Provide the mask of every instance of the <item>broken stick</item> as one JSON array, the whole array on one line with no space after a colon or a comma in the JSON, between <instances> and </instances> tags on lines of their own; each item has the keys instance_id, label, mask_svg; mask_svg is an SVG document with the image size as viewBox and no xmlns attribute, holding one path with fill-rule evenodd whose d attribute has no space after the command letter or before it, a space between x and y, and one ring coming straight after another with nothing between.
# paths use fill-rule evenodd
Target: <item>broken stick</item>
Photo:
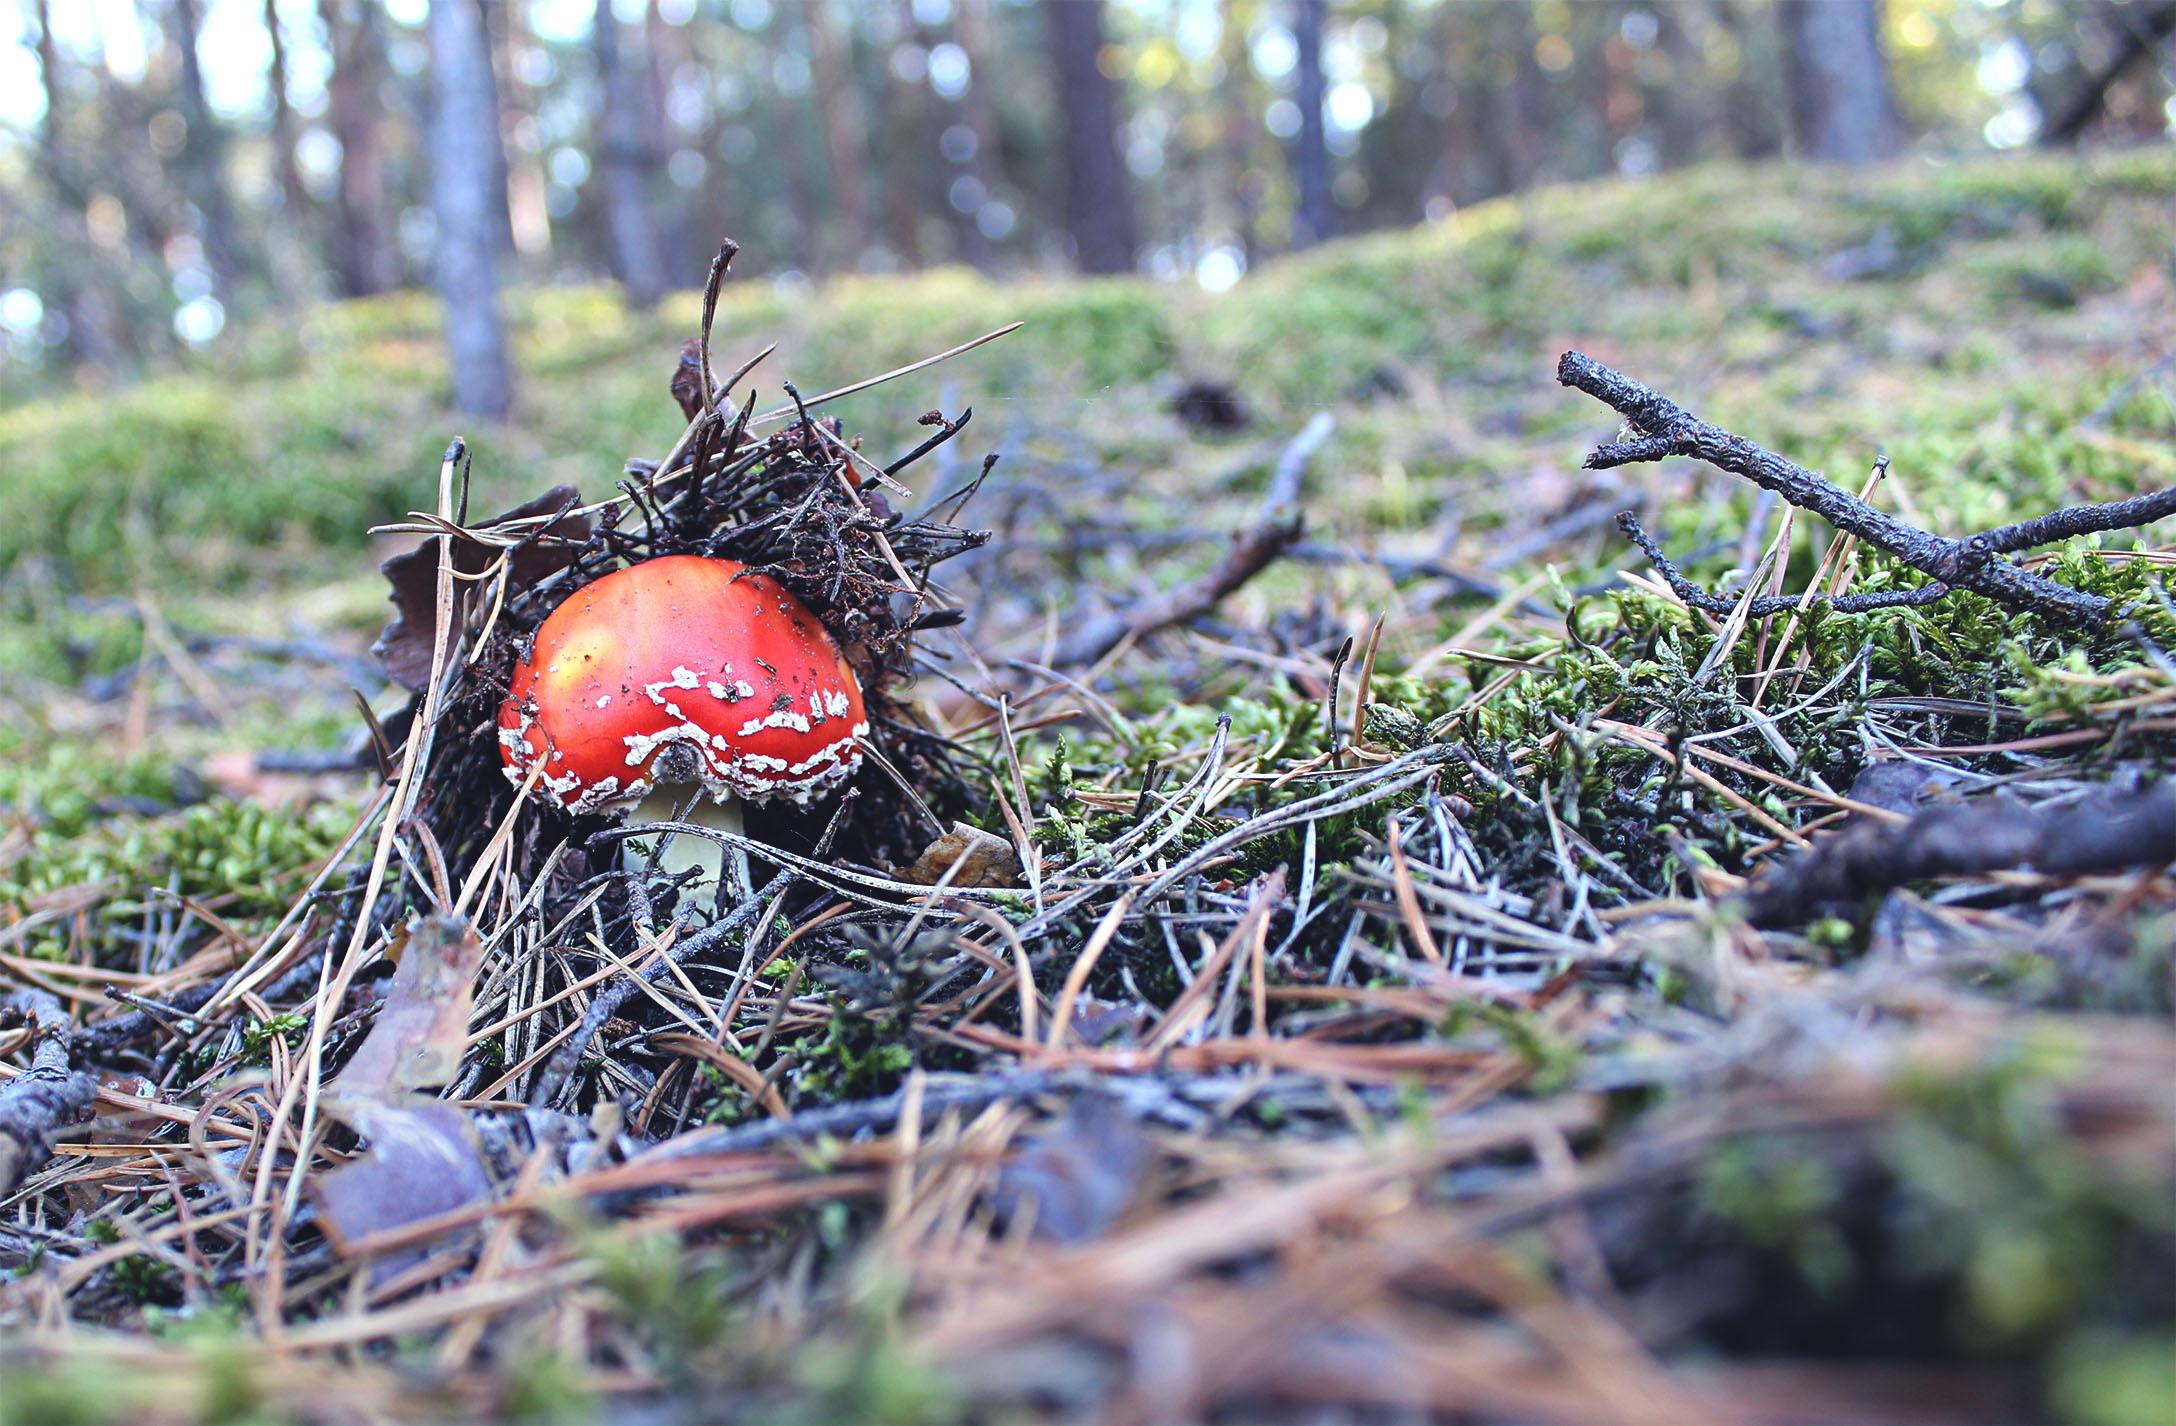
<instances>
[{"instance_id":1,"label":"broken stick","mask_svg":"<svg viewBox=\"0 0 2176 1426\"><path fill-rule=\"evenodd\" d=\"M2117 502L2074 506L1963 538L1941 537L1899 520L1812 471L1697 417L1656 391L1579 352L1563 353L1557 379L1602 401L1623 415L1631 430L1626 438L1599 446L1583 462L1589 469L1604 469L1676 456L1690 457L1753 482L1930 577L1934 584L1916 589L1840 596L1825 601L1839 613L1930 603L1955 590L1968 590L2012 609L2035 613L2058 625L2080 628L2106 623L2118 612L2111 601L2025 570L2002 556L2080 534L2136 527L2176 513L2176 486ZM1714 613L1730 613L1741 601L1708 593L1688 581L1628 512L1617 521L1686 604ZM1800 596L1772 596L1750 600L1749 616L1766 617L1800 608Z\"/></svg>"}]
</instances>

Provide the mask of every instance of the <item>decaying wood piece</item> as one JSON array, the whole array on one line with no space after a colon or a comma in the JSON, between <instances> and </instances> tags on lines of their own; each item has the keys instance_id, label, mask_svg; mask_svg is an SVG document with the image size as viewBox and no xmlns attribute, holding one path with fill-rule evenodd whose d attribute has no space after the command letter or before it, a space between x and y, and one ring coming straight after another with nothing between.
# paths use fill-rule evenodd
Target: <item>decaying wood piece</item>
<instances>
[{"instance_id":1,"label":"decaying wood piece","mask_svg":"<svg viewBox=\"0 0 2176 1426\"><path fill-rule=\"evenodd\" d=\"M70 1018L55 997L42 991L23 989L0 998L0 1012L35 1025L36 1042L29 1068L0 1087L0 1198L8 1194L47 1161L57 1132L82 1118L89 1109L96 1091L92 1077L73 1068Z\"/></svg>"},{"instance_id":2,"label":"decaying wood piece","mask_svg":"<svg viewBox=\"0 0 2176 1426\"><path fill-rule=\"evenodd\" d=\"M1933 878L2022 869L2064 876L2176 862L2176 779L2164 779L2142 789L2106 787L2067 801L2028 806L2009 798L1979 799L1929 809L1902 823L1863 822L1828 839L1756 880L1743 895L1744 914L1755 927L1779 927L1802 923L1830 908L1851 907L1902 885Z\"/></svg>"},{"instance_id":3,"label":"decaying wood piece","mask_svg":"<svg viewBox=\"0 0 2176 1426\"><path fill-rule=\"evenodd\" d=\"M2176 486L2123 501L2071 507L1960 539L1934 535L1888 514L1822 477L1744 438L1698 418L1658 392L1576 351L1559 358L1558 381L1602 400L1626 418L1630 434L1595 449L1583 463L1589 469L1604 469L1676 456L1692 457L1765 488L1930 577L1935 583L1919 589L1841 596L1826 601L1838 613L1931 603L1954 590L1968 590L2012 609L2035 613L2056 624L2077 628L2106 624L2117 611L2111 601L2027 571L2001 556L2080 534L2135 527L2176 513ZM1730 613L1742 601L1702 591L1683 576L1628 512L1618 521L1682 600L1707 612ZM1753 618L1788 612L1802 605L1799 595L1753 598L1748 613Z\"/></svg>"}]
</instances>

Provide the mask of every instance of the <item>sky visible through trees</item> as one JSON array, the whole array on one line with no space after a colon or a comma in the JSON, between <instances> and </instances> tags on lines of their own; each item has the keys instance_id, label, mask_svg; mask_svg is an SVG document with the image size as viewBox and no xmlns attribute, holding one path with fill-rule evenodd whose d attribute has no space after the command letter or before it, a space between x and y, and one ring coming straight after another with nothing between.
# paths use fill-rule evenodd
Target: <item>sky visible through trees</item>
<instances>
[{"instance_id":1,"label":"sky visible through trees","mask_svg":"<svg viewBox=\"0 0 2176 1426\"><path fill-rule=\"evenodd\" d=\"M2043 141L2150 142L2175 128L2168 0L2069 6L2044 0L1542 0L1530 5L1347 0L0 0L0 394L128 370L159 351L214 342L230 323L308 301L424 283L443 268L444 212L435 192L433 4L476 10L488 45L498 132L464 134L456 146L491 166L493 257L507 283L619 279L637 306L695 282L720 235L743 244L739 272L783 282L962 262L997 273L1128 270L1222 290L1266 257L1332 236L1441 219L1473 202L1543 183L1780 154L1858 162L1907 151L1942 160Z\"/></svg>"}]
</instances>

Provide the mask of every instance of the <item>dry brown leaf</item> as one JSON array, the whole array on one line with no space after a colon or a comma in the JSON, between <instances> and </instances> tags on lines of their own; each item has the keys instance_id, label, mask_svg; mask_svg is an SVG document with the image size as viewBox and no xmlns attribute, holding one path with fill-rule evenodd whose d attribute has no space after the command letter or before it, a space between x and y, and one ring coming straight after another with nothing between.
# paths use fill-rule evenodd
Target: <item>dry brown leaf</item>
<instances>
[{"instance_id":1,"label":"dry brown leaf","mask_svg":"<svg viewBox=\"0 0 2176 1426\"><path fill-rule=\"evenodd\" d=\"M899 879L925 885L943 884L961 888L1017 886L1022 871L1014 847L1006 840L962 822L955 822L949 831L925 848L912 864L897 871Z\"/></svg>"},{"instance_id":2,"label":"dry brown leaf","mask_svg":"<svg viewBox=\"0 0 2176 1426\"><path fill-rule=\"evenodd\" d=\"M1152 1147L1123 1104L1114 1098L1091 1096L1075 1101L1058 1121L1033 1136L1001 1170L992 1194L996 1206L1009 1218L1032 1210L1034 1235L1057 1243L1078 1243L1098 1238L1118 1223L1136 1199L1152 1161Z\"/></svg>"},{"instance_id":3,"label":"dry brown leaf","mask_svg":"<svg viewBox=\"0 0 2176 1426\"><path fill-rule=\"evenodd\" d=\"M372 648L390 678L412 691L421 692L430 675L434 651L440 539L428 536L416 547L385 560L379 567L391 586L389 597L397 611ZM511 555L508 577L509 594L526 588L567 565L592 528L590 518L569 513L543 527L542 537L522 546ZM572 486L558 485L516 508L476 524L481 529L507 521L578 509L581 494ZM455 540L455 570L475 576L490 568L502 550L474 539Z\"/></svg>"},{"instance_id":4,"label":"dry brown leaf","mask_svg":"<svg viewBox=\"0 0 2176 1426\"><path fill-rule=\"evenodd\" d=\"M348 1094L379 1095L451 1083L458 1071L472 1006L474 981L482 953L482 943L465 918L420 917L411 925L396 973L386 987L384 1005L366 1040L333 1083Z\"/></svg>"},{"instance_id":5,"label":"dry brown leaf","mask_svg":"<svg viewBox=\"0 0 2176 1426\"><path fill-rule=\"evenodd\" d=\"M489 1199L495 1191L474 1132L461 1112L447 1104L424 1100L395 1105L365 1096L340 1095L328 1100L328 1111L366 1139L369 1148L353 1162L313 1180L310 1188L326 1236L342 1257L356 1256L368 1238ZM377 1254L370 1269L373 1286L395 1277L444 1243L436 1242Z\"/></svg>"}]
</instances>

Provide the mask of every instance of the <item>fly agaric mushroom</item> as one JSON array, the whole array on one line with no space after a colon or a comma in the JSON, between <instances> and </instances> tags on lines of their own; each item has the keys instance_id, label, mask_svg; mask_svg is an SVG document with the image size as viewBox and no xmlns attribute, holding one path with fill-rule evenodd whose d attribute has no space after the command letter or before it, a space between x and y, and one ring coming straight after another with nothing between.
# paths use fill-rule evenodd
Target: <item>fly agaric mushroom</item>
<instances>
[{"instance_id":1,"label":"fly agaric mushroom","mask_svg":"<svg viewBox=\"0 0 2176 1426\"><path fill-rule=\"evenodd\" d=\"M810 611L776 581L732 560L680 555L654 558L604 576L574 593L541 623L528 657L518 663L499 720L499 742L508 777L519 784L538 769L540 785L576 814L635 806L635 821L665 820L697 785L714 804L713 824L738 830L738 799L804 801L844 783L858 767L868 726L859 684L835 642ZM667 867L719 866L718 847L708 839L680 838L699 845Z\"/></svg>"}]
</instances>

